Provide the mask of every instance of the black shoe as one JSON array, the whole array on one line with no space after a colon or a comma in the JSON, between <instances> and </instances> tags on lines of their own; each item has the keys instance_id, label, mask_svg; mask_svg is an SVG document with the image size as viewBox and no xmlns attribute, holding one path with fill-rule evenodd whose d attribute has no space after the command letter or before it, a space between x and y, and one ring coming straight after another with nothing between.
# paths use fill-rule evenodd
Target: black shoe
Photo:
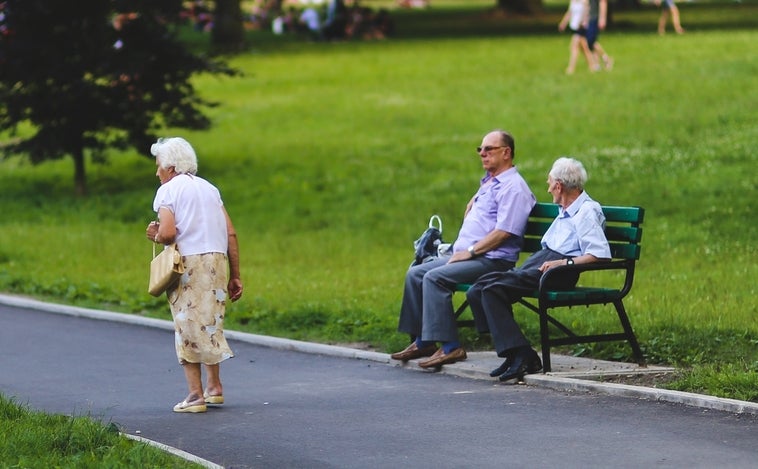
<instances>
[{"instance_id":1,"label":"black shoe","mask_svg":"<svg viewBox=\"0 0 758 469\"><path fill-rule=\"evenodd\" d=\"M511 358L507 357L501 365L495 369L491 371L489 375L492 377L497 377L505 373L509 368L512 362Z\"/></svg>"},{"instance_id":2,"label":"black shoe","mask_svg":"<svg viewBox=\"0 0 758 469\"><path fill-rule=\"evenodd\" d=\"M537 372L542 369L542 363L537 353L529 347L522 348L514 355L511 366L499 377L499 381L507 381L514 378L518 378L519 381L522 380L524 375Z\"/></svg>"}]
</instances>

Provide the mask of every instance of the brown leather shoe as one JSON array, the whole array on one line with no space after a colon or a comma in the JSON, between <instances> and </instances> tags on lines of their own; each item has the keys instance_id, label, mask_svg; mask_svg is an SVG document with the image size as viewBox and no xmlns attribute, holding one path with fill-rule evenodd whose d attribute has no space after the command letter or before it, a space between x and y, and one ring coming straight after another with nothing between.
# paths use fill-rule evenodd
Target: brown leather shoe
<instances>
[{"instance_id":1,"label":"brown leather shoe","mask_svg":"<svg viewBox=\"0 0 758 469\"><path fill-rule=\"evenodd\" d=\"M394 353L390 355L392 359L406 361L413 359L430 356L434 354L436 350L436 346L432 345L419 349L414 341L407 347L403 350L399 352Z\"/></svg>"},{"instance_id":2,"label":"brown leather shoe","mask_svg":"<svg viewBox=\"0 0 758 469\"><path fill-rule=\"evenodd\" d=\"M451 364L459 361L466 360L467 356L466 352L461 346L451 351L449 354L445 354L442 348L438 349L430 358L429 360L419 362L419 366L423 368L439 367L445 364Z\"/></svg>"}]
</instances>

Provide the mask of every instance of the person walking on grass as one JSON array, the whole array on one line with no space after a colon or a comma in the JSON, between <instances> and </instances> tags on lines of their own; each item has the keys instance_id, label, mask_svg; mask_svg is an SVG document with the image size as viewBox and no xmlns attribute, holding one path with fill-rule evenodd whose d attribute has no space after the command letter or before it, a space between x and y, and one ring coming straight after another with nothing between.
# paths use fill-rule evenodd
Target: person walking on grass
<instances>
[{"instance_id":1,"label":"person walking on grass","mask_svg":"<svg viewBox=\"0 0 758 469\"><path fill-rule=\"evenodd\" d=\"M459 341L452 300L457 283L472 283L486 272L510 270L518 259L529 214L536 203L536 198L514 165L515 145L513 137L505 131L495 130L486 134L477 150L480 161L486 173L481 180L477 191L467 204L462 225L452 249L452 254L413 266L406 273L398 330L415 338L404 350L391 354L392 359L404 361L425 357L431 357L418 363L423 368L436 368L468 358Z\"/></svg>"},{"instance_id":2,"label":"person walking on grass","mask_svg":"<svg viewBox=\"0 0 758 469\"><path fill-rule=\"evenodd\" d=\"M682 34L685 32L680 23L680 16L678 8L676 5L674 0L654 0L655 5L662 8L658 26L658 35L665 35L668 18L671 17L673 27L677 34Z\"/></svg>"},{"instance_id":3,"label":"person walking on grass","mask_svg":"<svg viewBox=\"0 0 758 469\"><path fill-rule=\"evenodd\" d=\"M597 71L601 70L601 62L606 70L612 70L614 63L614 59L608 55L598 40L600 31L605 30L607 22L607 0L589 0L589 12L586 30L586 38L588 47L594 56L594 70Z\"/></svg>"},{"instance_id":4,"label":"person walking on grass","mask_svg":"<svg viewBox=\"0 0 758 469\"><path fill-rule=\"evenodd\" d=\"M234 356L224 336L224 319L227 300L236 301L242 296L243 286L240 277L238 240L232 222L224 206L218 189L207 181L197 176L197 157L191 145L182 138L158 139L150 148L157 165L156 175L161 182L152 205L158 216L159 222L151 222L146 229L147 240L160 244L176 243L185 266L185 271L178 283L166 291L175 327L175 347L178 359L183 368L189 392L183 400L174 406L174 412L205 413L208 404L224 404L223 388L220 378L220 362ZM205 390L203 389L201 364L208 374Z\"/></svg>"},{"instance_id":5,"label":"person walking on grass","mask_svg":"<svg viewBox=\"0 0 758 469\"><path fill-rule=\"evenodd\" d=\"M590 71L594 71L596 69L594 56L589 49L586 38L586 31L585 26L588 20L589 8L588 0L571 0L568 8L558 26L559 31L562 32L568 27L571 34L569 62L566 70L566 74L573 74L575 69L580 50L582 51L588 63Z\"/></svg>"}]
</instances>

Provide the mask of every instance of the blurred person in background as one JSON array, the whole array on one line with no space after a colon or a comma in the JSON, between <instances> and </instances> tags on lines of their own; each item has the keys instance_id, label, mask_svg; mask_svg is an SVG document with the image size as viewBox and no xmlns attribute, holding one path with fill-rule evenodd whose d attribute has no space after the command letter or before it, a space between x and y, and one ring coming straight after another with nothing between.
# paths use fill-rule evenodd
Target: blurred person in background
<instances>
[{"instance_id":1,"label":"blurred person in background","mask_svg":"<svg viewBox=\"0 0 758 469\"><path fill-rule=\"evenodd\" d=\"M658 25L658 35L665 35L668 18L671 17L673 27L677 34L683 34L684 30L680 23L680 16L678 8L676 5L674 0L653 0L657 7L658 6L662 8L661 14Z\"/></svg>"}]
</instances>

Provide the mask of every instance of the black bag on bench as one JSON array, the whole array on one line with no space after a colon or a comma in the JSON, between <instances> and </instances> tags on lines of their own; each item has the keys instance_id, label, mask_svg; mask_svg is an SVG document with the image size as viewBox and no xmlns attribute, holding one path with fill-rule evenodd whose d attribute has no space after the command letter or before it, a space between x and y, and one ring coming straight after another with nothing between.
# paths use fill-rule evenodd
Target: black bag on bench
<instances>
[{"instance_id":1,"label":"black bag on bench","mask_svg":"<svg viewBox=\"0 0 758 469\"><path fill-rule=\"evenodd\" d=\"M441 218L435 214L430 219L428 227L420 237L414 242L415 258L411 265L412 266L418 265L430 261L438 256L438 247L443 244L442 235L442 225ZM436 221L438 227L434 226Z\"/></svg>"}]
</instances>

